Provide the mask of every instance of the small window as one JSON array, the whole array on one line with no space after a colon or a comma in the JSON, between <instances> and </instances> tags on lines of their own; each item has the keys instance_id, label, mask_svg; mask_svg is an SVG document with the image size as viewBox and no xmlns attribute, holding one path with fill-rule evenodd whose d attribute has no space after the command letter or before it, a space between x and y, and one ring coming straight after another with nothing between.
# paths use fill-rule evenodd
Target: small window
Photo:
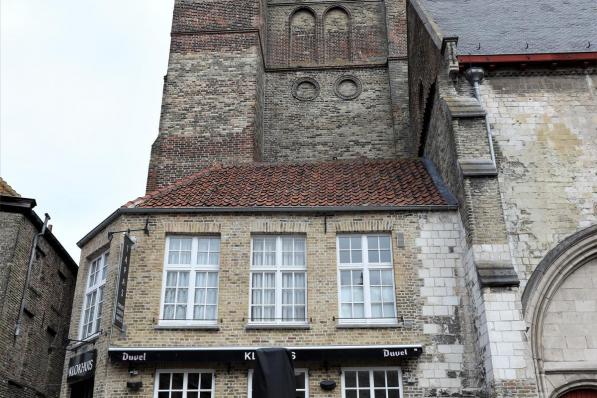
<instances>
[{"instance_id":1,"label":"small window","mask_svg":"<svg viewBox=\"0 0 597 398\"><path fill-rule=\"evenodd\" d=\"M85 299L83 309L81 331L81 338L84 339L99 332L103 308L104 294L104 288L107 276L108 266L108 254L107 252L94 259L90 264L88 277L86 282Z\"/></svg>"},{"instance_id":2,"label":"small window","mask_svg":"<svg viewBox=\"0 0 597 398\"><path fill-rule=\"evenodd\" d=\"M401 372L400 368L347 368L342 370L342 398L368 398L373 397L398 398L402 398L402 387Z\"/></svg>"},{"instance_id":3,"label":"small window","mask_svg":"<svg viewBox=\"0 0 597 398\"><path fill-rule=\"evenodd\" d=\"M295 369L296 393L296 398L309 398L308 379L308 369ZM248 375L248 398L252 398L252 391L253 371L254 370L250 369Z\"/></svg>"},{"instance_id":4,"label":"small window","mask_svg":"<svg viewBox=\"0 0 597 398\"><path fill-rule=\"evenodd\" d=\"M156 376L156 380L154 392L154 398L210 398L215 396L215 379L213 370L180 370L158 370Z\"/></svg>"},{"instance_id":5,"label":"small window","mask_svg":"<svg viewBox=\"0 0 597 398\"><path fill-rule=\"evenodd\" d=\"M217 313L219 284L220 238L215 236L195 237L184 237L172 236L167 238L162 297L160 324L169 325L217 324Z\"/></svg>"},{"instance_id":6,"label":"small window","mask_svg":"<svg viewBox=\"0 0 597 398\"><path fill-rule=\"evenodd\" d=\"M338 253L339 301L340 310L339 323L362 323L366 324L385 323L396 323L395 295L394 286L394 275L392 262L391 235L383 235L373 234L369 235L338 235Z\"/></svg>"},{"instance_id":7,"label":"small window","mask_svg":"<svg viewBox=\"0 0 597 398\"><path fill-rule=\"evenodd\" d=\"M305 238L301 236L254 236L252 242L250 321L254 323L306 323L306 255Z\"/></svg>"}]
</instances>

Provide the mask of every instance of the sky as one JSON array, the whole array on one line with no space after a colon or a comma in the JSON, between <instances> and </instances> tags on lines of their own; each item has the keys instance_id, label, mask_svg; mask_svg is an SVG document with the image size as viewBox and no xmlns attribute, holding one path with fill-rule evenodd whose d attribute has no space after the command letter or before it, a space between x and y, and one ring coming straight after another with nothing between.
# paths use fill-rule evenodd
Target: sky
<instances>
[{"instance_id":1,"label":"sky","mask_svg":"<svg viewBox=\"0 0 597 398\"><path fill-rule=\"evenodd\" d=\"M117 208L129 200L144 194L151 145L157 135L163 82L167 67L173 0L0 0L0 175L22 196L36 199L38 205L35 210L42 220L45 212L50 214L54 233L78 264L80 254L76 242Z\"/></svg>"}]
</instances>

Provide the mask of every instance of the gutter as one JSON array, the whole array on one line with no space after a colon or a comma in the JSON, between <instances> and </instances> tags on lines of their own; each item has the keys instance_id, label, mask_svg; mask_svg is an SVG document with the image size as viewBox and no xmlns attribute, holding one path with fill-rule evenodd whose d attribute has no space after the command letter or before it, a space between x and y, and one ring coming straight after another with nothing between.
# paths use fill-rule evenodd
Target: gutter
<instances>
[{"instance_id":1,"label":"gutter","mask_svg":"<svg viewBox=\"0 0 597 398\"><path fill-rule=\"evenodd\" d=\"M458 55L459 62L463 64L504 63L516 63L539 62L555 62L559 61L563 62L586 61L597 61L597 52L583 52L581 53L552 53L530 54L507 54L485 55Z\"/></svg>"},{"instance_id":2,"label":"gutter","mask_svg":"<svg viewBox=\"0 0 597 398\"><path fill-rule=\"evenodd\" d=\"M404 212L435 211L445 211L458 210L458 205L453 203L445 205L375 206L330 206L308 207L188 207L166 208L128 208L122 207L117 209L81 239L77 242L77 246L81 248L94 237L108 226L121 215L128 214L141 215L164 214L204 214L209 213L213 214L220 213L226 214L231 213L311 213L320 214L341 213L368 212Z\"/></svg>"}]
</instances>

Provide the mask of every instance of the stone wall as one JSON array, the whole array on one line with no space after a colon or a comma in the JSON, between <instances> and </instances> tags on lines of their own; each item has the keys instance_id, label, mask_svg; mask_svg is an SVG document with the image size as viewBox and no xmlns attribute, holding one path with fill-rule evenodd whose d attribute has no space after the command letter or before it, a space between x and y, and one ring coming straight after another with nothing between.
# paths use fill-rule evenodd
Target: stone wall
<instances>
[{"instance_id":1,"label":"stone wall","mask_svg":"<svg viewBox=\"0 0 597 398\"><path fill-rule=\"evenodd\" d=\"M313 160L347 159L362 156L370 158L394 158L401 143L396 141L392 124L388 75L386 68L363 68L320 71L301 71L268 73L266 77L266 88L264 125L266 133L264 137L264 157L269 161ZM312 79L317 87L314 92L315 98L302 98L296 93L297 85L305 78ZM342 97L343 92L337 93L337 86L344 77L355 79L356 83L347 82L345 95L355 90L356 98Z\"/></svg>"},{"instance_id":2,"label":"stone wall","mask_svg":"<svg viewBox=\"0 0 597 398\"><path fill-rule=\"evenodd\" d=\"M27 273L33 236L39 232L23 214L0 212L0 246L2 250L0 271L0 396L36 397L42 395L48 397L57 397L59 393L62 366L65 354L63 340L68 334L68 321L70 317L75 275L44 238L40 239L32 269L29 286L25 290L25 311L21 319L21 334L15 338L15 329Z\"/></svg>"},{"instance_id":3,"label":"stone wall","mask_svg":"<svg viewBox=\"0 0 597 398\"><path fill-rule=\"evenodd\" d=\"M517 270L523 286L539 262L557 243L578 230L597 223L597 155L597 143L595 139L597 131L597 115L594 111L597 107L597 75L589 70L544 70L523 74L512 71L489 75L481 86L482 98L487 110L494 137L499 169L499 180L509 240Z\"/></svg>"}]
</instances>

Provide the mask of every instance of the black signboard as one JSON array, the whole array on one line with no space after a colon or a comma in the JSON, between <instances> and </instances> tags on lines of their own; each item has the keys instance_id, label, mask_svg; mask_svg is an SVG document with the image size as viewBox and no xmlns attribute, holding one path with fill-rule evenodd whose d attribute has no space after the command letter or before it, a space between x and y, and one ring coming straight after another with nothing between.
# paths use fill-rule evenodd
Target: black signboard
<instances>
[{"instance_id":1,"label":"black signboard","mask_svg":"<svg viewBox=\"0 0 597 398\"><path fill-rule=\"evenodd\" d=\"M112 361L130 363L142 363L168 361L187 362L252 362L256 360L255 352L256 348L232 347L212 347L196 348L192 347L180 348L173 347L171 348L109 348L109 355ZM393 361L418 357L423 353L422 345L396 345L376 346L321 346L285 347L290 351L292 359L296 361L335 361L358 360L368 360Z\"/></svg>"},{"instance_id":2,"label":"black signboard","mask_svg":"<svg viewBox=\"0 0 597 398\"><path fill-rule=\"evenodd\" d=\"M118 283L118 288L115 308L114 313L114 325L122 330L124 325L124 314L126 298L127 286L130 261L131 250L134 243L126 233L124 236L123 249L121 259L120 269Z\"/></svg>"},{"instance_id":3,"label":"black signboard","mask_svg":"<svg viewBox=\"0 0 597 398\"><path fill-rule=\"evenodd\" d=\"M96 364L97 350L92 350L84 353L80 355L70 358L69 363L67 377L67 383L74 383L82 381L90 378L94 376Z\"/></svg>"}]
</instances>

